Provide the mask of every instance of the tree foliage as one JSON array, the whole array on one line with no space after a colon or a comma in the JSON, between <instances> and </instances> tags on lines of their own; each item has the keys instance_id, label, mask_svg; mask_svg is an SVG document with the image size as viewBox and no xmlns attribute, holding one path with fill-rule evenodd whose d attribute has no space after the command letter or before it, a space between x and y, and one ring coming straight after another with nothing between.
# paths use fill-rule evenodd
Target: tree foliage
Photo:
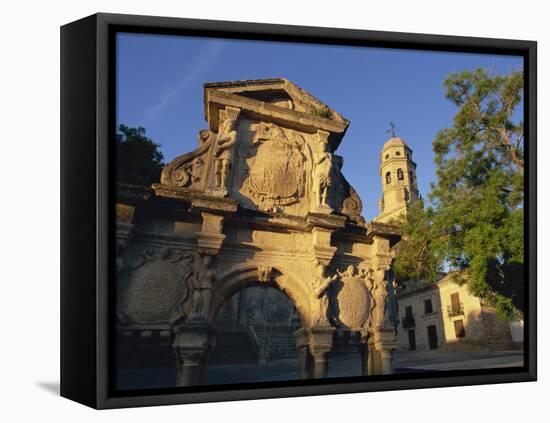
<instances>
[{"instance_id":1,"label":"tree foliage","mask_svg":"<svg viewBox=\"0 0 550 423\"><path fill-rule=\"evenodd\" d=\"M514 113L521 104L523 93L523 74L520 70L504 76L492 75L485 69L450 74L445 82L446 97L458 107L452 127L440 130L433 141L437 180L432 185L429 197L431 205L426 211L421 204L408 215L403 227L405 238L400 249L405 253L397 257L396 267L407 271L415 278L433 280L433 275L443 268L453 273L456 282L467 285L472 294L495 306L500 317L509 318L523 310L524 264L523 215L524 193L523 189L524 177L523 122L517 120ZM431 249L430 253L423 252L415 264L414 256L424 246Z\"/></svg>"},{"instance_id":2,"label":"tree foliage","mask_svg":"<svg viewBox=\"0 0 550 423\"><path fill-rule=\"evenodd\" d=\"M392 223L401 225L404 236L404 240L396 245L395 250L397 257L393 266L397 282L412 280L425 280L429 282L435 282L441 276L441 261L437 256L438 249L435 244L439 241L436 236L432 233L433 229L431 222L433 218L433 210L429 208L424 208L424 201L420 199L413 204L409 209L406 218Z\"/></svg>"},{"instance_id":3,"label":"tree foliage","mask_svg":"<svg viewBox=\"0 0 550 423\"><path fill-rule=\"evenodd\" d=\"M161 172L164 166L163 161L163 155L159 150L160 145L155 143L146 136L146 131L144 127L131 128L121 124L118 129L116 136L116 178L117 182L139 185L149 185L159 181Z\"/></svg>"}]
</instances>

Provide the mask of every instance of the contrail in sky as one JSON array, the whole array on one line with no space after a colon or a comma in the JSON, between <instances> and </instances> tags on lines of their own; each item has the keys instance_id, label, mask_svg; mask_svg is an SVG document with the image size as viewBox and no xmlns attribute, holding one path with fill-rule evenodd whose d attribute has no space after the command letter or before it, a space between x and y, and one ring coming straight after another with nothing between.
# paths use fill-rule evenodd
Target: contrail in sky
<instances>
[{"instance_id":1,"label":"contrail in sky","mask_svg":"<svg viewBox=\"0 0 550 423\"><path fill-rule=\"evenodd\" d=\"M161 111L167 104L190 84L203 74L208 71L220 55L222 50L222 43L218 42L209 42L202 50L200 55L187 65L187 69L190 69L185 75L183 79L174 87L170 90L161 98L159 102L152 106L147 112L146 121L148 121Z\"/></svg>"}]
</instances>

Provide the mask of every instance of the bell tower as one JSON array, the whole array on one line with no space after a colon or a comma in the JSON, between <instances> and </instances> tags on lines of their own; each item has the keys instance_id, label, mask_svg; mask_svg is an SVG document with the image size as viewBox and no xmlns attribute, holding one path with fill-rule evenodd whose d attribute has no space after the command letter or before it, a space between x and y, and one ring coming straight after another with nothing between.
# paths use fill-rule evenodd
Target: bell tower
<instances>
[{"instance_id":1,"label":"bell tower","mask_svg":"<svg viewBox=\"0 0 550 423\"><path fill-rule=\"evenodd\" d=\"M408 207L412 204L420 197L417 185L416 170L416 164L412 159L412 151L405 141L397 137L391 137L384 145L381 152L380 161L380 174L381 178L383 195L379 202L379 209L380 213L375 220L384 223L397 219L402 215L406 213Z\"/></svg>"}]
</instances>

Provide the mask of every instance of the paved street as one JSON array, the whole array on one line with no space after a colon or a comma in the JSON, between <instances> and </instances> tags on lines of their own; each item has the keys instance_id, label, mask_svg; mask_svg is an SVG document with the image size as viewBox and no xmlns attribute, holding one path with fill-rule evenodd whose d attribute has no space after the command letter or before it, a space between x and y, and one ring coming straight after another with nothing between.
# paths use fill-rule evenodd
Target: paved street
<instances>
[{"instance_id":1,"label":"paved street","mask_svg":"<svg viewBox=\"0 0 550 423\"><path fill-rule=\"evenodd\" d=\"M480 352L458 353L436 351L424 352L397 352L395 358L396 373L410 373L419 372L474 369L516 367L523 365L523 351ZM285 359L271 362L263 366L254 363L233 365L208 365L205 375L205 384L242 383L264 381L280 381L298 379L298 364L296 359ZM125 389L133 389L147 385L147 387L166 387L173 386L175 375L175 368L158 368L154 369L124 370L119 373L121 387ZM346 356L332 357L329 361L329 377L345 377L360 376L361 363L359 354L351 354Z\"/></svg>"},{"instance_id":2,"label":"paved street","mask_svg":"<svg viewBox=\"0 0 550 423\"><path fill-rule=\"evenodd\" d=\"M523 364L523 351L519 350L514 350L510 351L496 351L459 353L453 352L428 351L424 352L396 352L395 362L397 369L418 370L454 370L477 369L491 368L514 367L521 367Z\"/></svg>"}]
</instances>

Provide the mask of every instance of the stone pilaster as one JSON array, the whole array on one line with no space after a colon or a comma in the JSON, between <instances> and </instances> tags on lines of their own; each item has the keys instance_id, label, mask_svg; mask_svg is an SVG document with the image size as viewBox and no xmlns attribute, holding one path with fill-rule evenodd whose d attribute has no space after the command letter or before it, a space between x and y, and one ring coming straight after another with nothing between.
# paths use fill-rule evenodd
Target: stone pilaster
<instances>
[{"instance_id":1,"label":"stone pilaster","mask_svg":"<svg viewBox=\"0 0 550 423\"><path fill-rule=\"evenodd\" d=\"M191 203L193 210L201 211L202 223L201 231L197 233L197 242L199 253L215 256L219 252L226 237L223 233L223 224L226 214L237 211L237 203L233 200L215 197L207 195L200 195L198 194L193 196Z\"/></svg>"},{"instance_id":2,"label":"stone pilaster","mask_svg":"<svg viewBox=\"0 0 550 423\"><path fill-rule=\"evenodd\" d=\"M342 216L321 214L319 213L309 213L307 217L307 225L312 229L312 257L316 263L328 266L333 258L337 248L331 245L332 234L337 230L342 228L345 226L346 218Z\"/></svg>"},{"instance_id":3,"label":"stone pilaster","mask_svg":"<svg viewBox=\"0 0 550 423\"><path fill-rule=\"evenodd\" d=\"M203 254L215 255L219 252L226 237L222 232L223 230L223 224L224 216L205 212L201 213L203 221L201 231L197 235L197 243L199 252Z\"/></svg>"}]
</instances>

